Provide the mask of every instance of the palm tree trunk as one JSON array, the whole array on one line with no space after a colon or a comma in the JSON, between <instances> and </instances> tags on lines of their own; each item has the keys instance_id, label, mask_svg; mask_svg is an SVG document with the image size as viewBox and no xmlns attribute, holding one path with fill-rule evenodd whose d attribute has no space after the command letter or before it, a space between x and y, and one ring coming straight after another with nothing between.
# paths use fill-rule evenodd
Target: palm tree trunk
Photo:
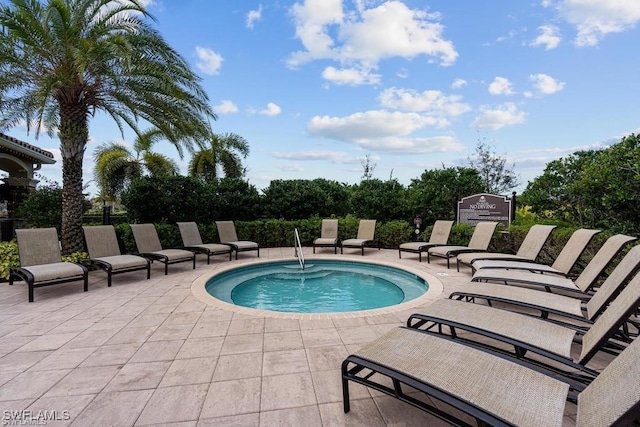
<instances>
[{"instance_id":1,"label":"palm tree trunk","mask_svg":"<svg viewBox=\"0 0 640 427\"><path fill-rule=\"evenodd\" d=\"M82 172L84 150L88 139L88 126L86 105L60 105L61 123L59 133L61 144L61 152L63 164L63 190L62 223L61 238L63 255L83 250L82 225L83 202L84 198L82 191L83 187Z\"/></svg>"}]
</instances>

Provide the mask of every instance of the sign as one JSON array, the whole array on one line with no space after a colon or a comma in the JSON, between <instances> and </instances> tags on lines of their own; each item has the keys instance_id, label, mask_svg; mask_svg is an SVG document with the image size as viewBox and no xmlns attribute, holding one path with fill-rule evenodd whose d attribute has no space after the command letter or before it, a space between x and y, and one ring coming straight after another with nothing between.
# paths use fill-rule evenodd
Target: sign
<instances>
[{"instance_id":1,"label":"sign","mask_svg":"<svg viewBox=\"0 0 640 427\"><path fill-rule=\"evenodd\" d=\"M501 223L506 227L510 226L511 216L511 200L504 196L482 193L463 198L458 203L458 223L465 223L475 226L478 222L487 221L493 221Z\"/></svg>"}]
</instances>

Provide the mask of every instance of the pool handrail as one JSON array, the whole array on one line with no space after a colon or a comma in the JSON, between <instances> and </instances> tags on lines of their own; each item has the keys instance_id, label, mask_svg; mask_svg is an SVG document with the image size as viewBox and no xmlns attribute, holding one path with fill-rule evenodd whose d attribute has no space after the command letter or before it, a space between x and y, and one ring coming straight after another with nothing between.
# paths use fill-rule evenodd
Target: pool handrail
<instances>
[{"instance_id":1,"label":"pool handrail","mask_svg":"<svg viewBox=\"0 0 640 427\"><path fill-rule=\"evenodd\" d=\"M297 228L294 228L294 243L296 250L296 255L297 257L302 270L304 270L304 257L300 238L299 233Z\"/></svg>"}]
</instances>

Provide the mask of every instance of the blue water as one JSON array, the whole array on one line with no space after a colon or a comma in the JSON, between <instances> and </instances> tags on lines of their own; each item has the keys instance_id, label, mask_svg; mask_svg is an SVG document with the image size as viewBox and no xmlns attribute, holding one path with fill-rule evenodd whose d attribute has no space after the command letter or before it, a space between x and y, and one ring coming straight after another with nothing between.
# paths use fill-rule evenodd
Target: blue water
<instances>
[{"instance_id":1,"label":"blue water","mask_svg":"<svg viewBox=\"0 0 640 427\"><path fill-rule=\"evenodd\" d=\"M385 307L412 300L425 293L429 285L421 278L400 269L368 263L320 260L307 261L305 269L301 270L298 262L275 262L242 267L215 276L206 283L206 290L213 296L226 302L252 308L283 312L309 313L357 311Z\"/></svg>"}]
</instances>

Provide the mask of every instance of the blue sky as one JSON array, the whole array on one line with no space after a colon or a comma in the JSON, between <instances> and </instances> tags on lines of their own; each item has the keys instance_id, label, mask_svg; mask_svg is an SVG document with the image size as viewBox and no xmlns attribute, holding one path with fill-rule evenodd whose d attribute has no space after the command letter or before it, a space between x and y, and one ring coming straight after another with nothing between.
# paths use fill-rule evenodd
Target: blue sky
<instances>
[{"instance_id":1,"label":"blue sky","mask_svg":"<svg viewBox=\"0 0 640 427\"><path fill-rule=\"evenodd\" d=\"M396 178L406 186L426 169L467 165L479 139L491 144L499 155L506 155L521 178L520 192L528 181L541 174L546 163L580 149L594 148L617 142L623 136L640 130L639 42L640 0L433 1L429 0L300 0L296 1L146 0L148 11L157 18L156 28L189 62L199 75L219 119L212 124L216 133L234 132L249 141L251 152L246 161L249 182L264 189L272 179L301 179L326 178L348 183L359 183L363 172L361 161L368 154L376 165L373 176L381 179ZM94 196L92 152L98 144L109 141L133 143L132 131L122 137L114 123L99 115L90 124L90 141L85 156L84 179ZM19 126L6 133L53 152L59 161L59 141L43 135L36 139ZM180 160L170 143L159 143L155 149L177 159L184 173L190 157ZM42 174L61 183L61 160L56 165L43 167Z\"/></svg>"}]
</instances>

